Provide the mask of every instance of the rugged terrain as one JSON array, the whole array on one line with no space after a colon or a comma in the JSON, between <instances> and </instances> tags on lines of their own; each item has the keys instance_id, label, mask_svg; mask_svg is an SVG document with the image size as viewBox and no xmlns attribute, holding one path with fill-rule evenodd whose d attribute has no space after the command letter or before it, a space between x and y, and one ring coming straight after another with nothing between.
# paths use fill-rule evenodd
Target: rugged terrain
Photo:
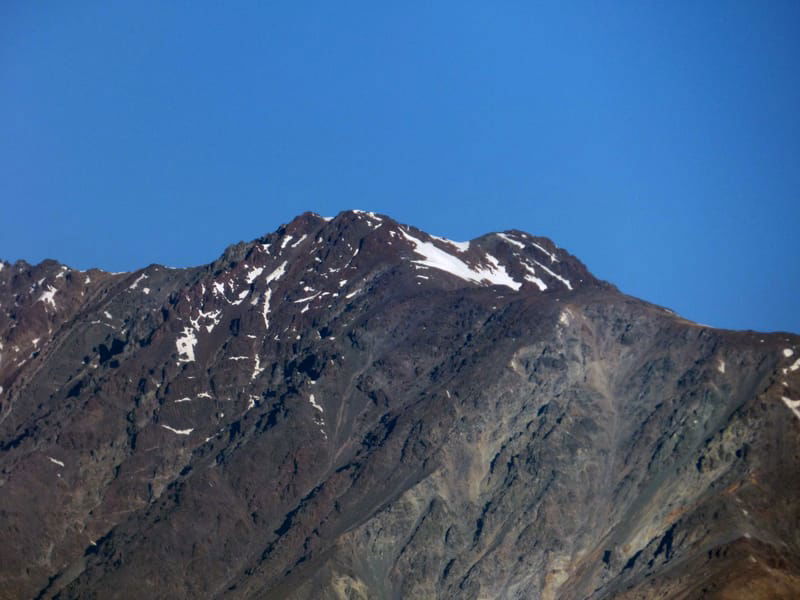
<instances>
[{"instance_id":1,"label":"rugged terrain","mask_svg":"<svg viewBox=\"0 0 800 600\"><path fill-rule=\"evenodd\" d=\"M800 598L800 336L714 330L627 295L591 275L581 262L548 240L517 231L484 235L468 243L451 242L371 213L349 210L330 220L308 212L261 239L232 246L213 264L185 270L153 265L135 273L79 272L53 261L0 265L0 598L289 598L293 599L428 598Z\"/></svg>"}]
</instances>

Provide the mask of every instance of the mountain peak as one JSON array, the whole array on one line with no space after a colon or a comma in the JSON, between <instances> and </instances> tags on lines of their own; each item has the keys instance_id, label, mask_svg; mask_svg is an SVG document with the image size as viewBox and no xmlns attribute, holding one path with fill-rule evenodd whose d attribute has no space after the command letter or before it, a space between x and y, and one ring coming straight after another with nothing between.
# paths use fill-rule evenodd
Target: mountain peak
<instances>
[{"instance_id":1,"label":"mountain peak","mask_svg":"<svg viewBox=\"0 0 800 600\"><path fill-rule=\"evenodd\" d=\"M797 474L800 470L800 336L706 329L627 295L593 277L579 260L547 239L512 229L458 243L366 211L345 211L330 219L307 212L259 239L230 246L216 262L184 270L153 265L131 273L79 272L54 262L0 268L0 513L7 519L0 566L0 597L87 597L366 598L593 597L700 597L704 590L741 590L748 581L770 582L763 597L797 596L800 576L791 525L800 518Z\"/></svg>"},{"instance_id":2,"label":"mountain peak","mask_svg":"<svg viewBox=\"0 0 800 600\"><path fill-rule=\"evenodd\" d=\"M259 239L254 247L260 248L275 261L285 256L301 262L309 258L315 262L314 268L319 271L323 262L336 272L343 268L351 269L402 266L412 269L418 282L449 282L448 287L453 287L454 279L461 281L456 285L502 285L517 291L523 289L543 292L559 290L570 291L579 285L599 283L575 257L560 249L549 240L516 230L487 234L466 242L457 242L424 232L414 227L403 225L385 215L359 210L340 212L336 217L326 218L307 211L273 233Z\"/></svg>"}]
</instances>

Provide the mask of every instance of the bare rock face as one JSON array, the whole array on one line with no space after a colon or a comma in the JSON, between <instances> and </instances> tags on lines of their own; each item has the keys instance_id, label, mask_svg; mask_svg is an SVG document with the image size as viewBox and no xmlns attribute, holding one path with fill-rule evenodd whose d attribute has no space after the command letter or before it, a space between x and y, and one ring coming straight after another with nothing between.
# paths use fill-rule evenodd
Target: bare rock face
<instances>
[{"instance_id":1,"label":"bare rock face","mask_svg":"<svg viewBox=\"0 0 800 600\"><path fill-rule=\"evenodd\" d=\"M798 335L723 331L694 324L662 308L621 294L552 242L518 231L490 234L466 243L451 242L371 213L350 210L330 220L308 213L253 243L233 245L213 265L175 270L155 265L134 273L78 272L53 262L0 264L0 584L0 598L260 598L325 599L410 598L795 598L800 596L800 343Z\"/></svg>"}]
</instances>

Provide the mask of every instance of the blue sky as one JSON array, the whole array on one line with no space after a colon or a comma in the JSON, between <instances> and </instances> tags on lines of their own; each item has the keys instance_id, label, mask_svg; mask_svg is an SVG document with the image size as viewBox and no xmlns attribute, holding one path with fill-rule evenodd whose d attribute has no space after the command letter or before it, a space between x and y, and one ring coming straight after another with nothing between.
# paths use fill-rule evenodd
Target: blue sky
<instances>
[{"instance_id":1,"label":"blue sky","mask_svg":"<svg viewBox=\"0 0 800 600\"><path fill-rule=\"evenodd\" d=\"M147 2L34 2L7 0L0 4L0 258L37 262L49 256L78 268L134 269L154 262L182 267L210 262L228 244L260 236L308 209L328 216L352 207L378 211L436 234L463 241L489 231L517 228L548 237L583 260L593 272L631 294L668 307L693 320L720 327L800 331L800 264L797 253L800 207L800 2L403 2L289 2L285 3Z\"/></svg>"}]
</instances>

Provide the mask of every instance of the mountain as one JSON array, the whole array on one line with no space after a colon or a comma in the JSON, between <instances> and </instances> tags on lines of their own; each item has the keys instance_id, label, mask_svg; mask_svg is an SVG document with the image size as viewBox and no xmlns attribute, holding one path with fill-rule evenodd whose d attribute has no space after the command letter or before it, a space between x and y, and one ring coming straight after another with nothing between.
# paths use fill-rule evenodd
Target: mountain
<instances>
[{"instance_id":1,"label":"mountain","mask_svg":"<svg viewBox=\"0 0 800 600\"><path fill-rule=\"evenodd\" d=\"M349 210L330 220L308 212L261 239L232 246L213 264L181 270L154 265L133 273L79 272L56 262L0 264L0 585L0 598L264 598L268 599L465 598L797 598L800 594L800 338L795 334L724 331L692 323L661 307L624 295L551 241L515 230L489 234L463 244L445 240L373 213Z\"/></svg>"}]
</instances>

